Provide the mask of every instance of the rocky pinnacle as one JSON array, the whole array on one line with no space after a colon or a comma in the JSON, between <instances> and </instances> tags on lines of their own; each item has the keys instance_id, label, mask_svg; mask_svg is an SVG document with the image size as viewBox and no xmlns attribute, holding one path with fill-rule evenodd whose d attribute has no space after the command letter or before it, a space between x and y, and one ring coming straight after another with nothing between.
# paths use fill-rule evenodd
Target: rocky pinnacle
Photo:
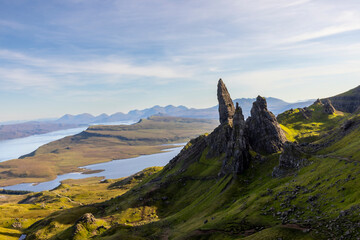
<instances>
[{"instance_id":1,"label":"rocky pinnacle","mask_svg":"<svg viewBox=\"0 0 360 240\"><path fill-rule=\"evenodd\" d=\"M267 104L265 98L258 96L256 100L253 104L251 111L251 117L248 118L246 122L247 126L247 131L250 142L251 147L257 152L264 153L273 153L281 150L284 142L286 141L286 137L282 130L273 113L270 112L267 108Z\"/></svg>"},{"instance_id":2,"label":"rocky pinnacle","mask_svg":"<svg viewBox=\"0 0 360 240\"><path fill-rule=\"evenodd\" d=\"M231 120L232 120L235 112L234 104L233 103L229 93L222 79L219 79L218 83L217 94L218 99L219 103L219 116L220 124L227 123Z\"/></svg>"}]
</instances>

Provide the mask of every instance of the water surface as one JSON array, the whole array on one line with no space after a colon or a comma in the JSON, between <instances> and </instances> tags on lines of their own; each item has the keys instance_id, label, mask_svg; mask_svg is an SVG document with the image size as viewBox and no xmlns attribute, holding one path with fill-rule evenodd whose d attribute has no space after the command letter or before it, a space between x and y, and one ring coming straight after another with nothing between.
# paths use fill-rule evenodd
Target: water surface
<instances>
[{"instance_id":1,"label":"water surface","mask_svg":"<svg viewBox=\"0 0 360 240\"><path fill-rule=\"evenodd\" d=\"M88 125L83 127L75 128L63 130L56 131L43 134L29 136L24 138L19 138L10 140L0 141L0 162L18 158L21 156L32 152L41 146L48 143L68 136L77 134L87 129ZM110 125L129 125L134 123L134 121L126 121L122 122L116 122L106 123L92 124L95 125L103 124Z\"/></svg>"},{"instance_id":2,"label":"water surface","mask_svg":"<svg viewBox=\"0 0 360 240\"><path fill-rule=\"evenodd\" d=\"M107 179L114 179L129 176L142 170L145 168L155 166L164 166L174 157L181 151L182 147L177 147L164 150L165 152L155 154L147 155L143 155L138 157L132 158L127 159L115 160L108 162L96 164L89 165L82 167L91 170L104 170L101 172L90 174L74 173L70 173L58 176L55 180L44 182L38 184L26 183L5 187L2 189L13 190L35 191L34 192L49 190L53 189L60 185L60 181L67 179L79 179L91 177L104 177Z\"/></svg>"}]
</instances>

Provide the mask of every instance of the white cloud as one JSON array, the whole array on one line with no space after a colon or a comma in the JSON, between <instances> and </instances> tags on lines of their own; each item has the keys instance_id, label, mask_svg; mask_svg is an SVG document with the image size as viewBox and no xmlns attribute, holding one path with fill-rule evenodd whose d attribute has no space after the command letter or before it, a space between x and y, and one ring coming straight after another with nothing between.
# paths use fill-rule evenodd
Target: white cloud
<instances>
[{"instance_id":1,"label":"white cloud","mask_svg":"<svg viewBox=\"0 0 360 240\"><path fill-rule=\"evenodd\" d=\"M351 31L360 30L360 23L356 23L344 24L345 25L332 26L321 29L319 29L315 31L306 33L286 39L284 42L298 42L315 39L343 33Z\"/></svg>"},{"instance_id":2,"label":"white cloud","mask_svg":"<svg viewBox=\"0 0 360 240\"><path fill-rule=\"evenodd\" d=\"M180 66L171 66L165 63L143 64L132 64L115 57L96 58L92 60L77 61L65 59L41 58L29 56L25 54L4 49L0 49L0 58L13 64L6 68L0 69L0 83L12 83L7 88L16 89L21 89L29 87L43 87L49 89L59 88L66 86L86 85L92 82L95 76L97 84L103 84L122 81L126 82L130 78L138 77L143 78L157 78L156 82L160 84L171 81L178 78L187 78L191 76L191 71ZM14 63L17 66L13 67Z\"/></svg>"},{"instance_id":3,"label":"white cloud","mask_svg":"<svg viewBox=\"0 0 360 240\"><path fill-rule=\"evenodd\" d=\"M1 78L0 85L3 91L4 89L11 90L20 90L30 88L36 88L41 89L46 91L54 88L55 86L56 80L38 73L34 73L31 71L23 69L16 69L0 68L0 80Z\"/></svg>"}]
</instances>

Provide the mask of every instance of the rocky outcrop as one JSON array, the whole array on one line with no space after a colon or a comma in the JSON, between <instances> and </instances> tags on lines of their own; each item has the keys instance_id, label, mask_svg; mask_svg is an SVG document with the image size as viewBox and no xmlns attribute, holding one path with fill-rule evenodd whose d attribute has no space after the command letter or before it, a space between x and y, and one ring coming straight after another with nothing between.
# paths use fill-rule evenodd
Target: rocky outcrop
<instances>
[{"instance_id":1,"label":"rocky outcrop","mask_svg":"<svg viewBox=\"0 0 360 240\"><path fill-rule=\"evenodd\" d=\"M86 213L78 219L76 223L87 224L96 222L96 218L94 217L92 213Z\"/></svg>"},{"instance_id":2,"label":"rocky outcrop","mask_svg":"<svg viewBox=\"0 0 360 240\"><path fill-rule=\"evenodd\" d=\"M226 154L226 157L223 163L222 170L221 172L224 174L228 172L241 173L249 167L251 157L249 153L249 144L247 140L246 133L246 125L243 114L242 115L242 111L237 102L235 112L233 119L233 125L231 133L231 137L228 143Z\"/></svg>"},{"instance_id":3,"label":"rocky outcrop","mask_svg":"<svg viewBox=\"0 0 360 240\"><path fill-rule=\"evenodd\" d=\"M307 160L305 154L301 151L300 147L295 144L290 142L286 142L284 145L283 151L279 159L279 164L278 166L274 168L272 175L274 177L283 177L299 169L307 164Z\"/></svg>"},{"instance_id":4,"label":"rocky outcrop","mask_svg":"<svg viewBox=\"0 0 360 240\"><path fill-rule=\"evenodd\" d=\"M322 99L324 100L317 99L313 104L313 105L317 105L322 107L323 108L323 112L330 115L331 114L335 113L336 111L336 110L329 99ZM300 108L299 110L301 110Z\"/></svg>"},{"instance_id":5,"label":"rocky outcrop","mask_svg":"<svg viewBox=\"0 0 360 240\"><path fill-rule=\"evenodd\" d=\"M218 98L219 106L220 124L226 123L232 120L235 112L234 104L226 87L221 78L218 82L217 96Z\"/></svg>"},{"instance_id":6,"label":"rocky outcrop","mask_svg":"<svg viewBox=\"0 0 360 240\"><path fill-rule=\"evenodd\" d=\"M251 116L245 122L241 107L237 104L235 109L232 100L225 85L220 78L218 85L219 116L220 124L212 133L207 136L204 135L190 141L180 153L165 167L170 169L176 166L180 172L184 172L193 163L200 160L200 159L206 151L206 159L218 158L222 163L219 175L232 174L236 175L244 172L250 166L251 156L249 151L250 147L258 153L272 154L281 150L286 138L275 117L267 108L267 104L265 98L258 96L252 107Z\"/></svg>"},{"instance_id":7,"label":"rocky outcrop","mask_svg":"<svg viewBox=\"0 0 360 240\"><path fill-rule=\"evenodd\" d=\"M334 114L336 111L334 107L329 99L325 99L323 102L324 110L325 113L330 114Z\"/></svg>"},{"instance_id":8,"label":"rocky outcrop","mask_svg":"<svg viewBox=\"0 0 360 240\"><path fill-rule=\"evenodd\" d=\"M332 97L328 98L331 102L335 109L336 109L343 112L354 113L360 105L360 86L357 87L346 92Z\"/></svg>"},{"instance_id":9,"label":"rocky outcrop","mask_svg":"<svg viewBox=\"0 0 360 240\"><path fill-rule=\"evenodd\" d=\"M235 111L232 100L222 80L220 78L218 85L219 114L220 122L221 124L208 136L202 136L190 141L180 153L180 154L170 161L166 168L172 168L176 165L180 164L180 171L186 171L187 167L191 165L194 161L198 161L202 155L205 149L207 149L207 158L219 157L222 162L222 166L218 175L233 174L235 175L243 172L249 165L251 157L249 151L249 146L245 131L246 126L242 110L238 104Z\"/></svg>"},{"instance_id":10,"label":"rocky outcrop","mask_svg":"<svg viewBox=\"0 0 360 240\"><path fill-rule=\"evenodd\" d=\"M100 231L99 227L97 230L97 221L95 217L94 217L92 213L86 213L78 219L73 227L73 230L72 239L76 240L81 239L90 239L92 235L98 235Z\"/></svg>"},{"instance_id":11,"label":"rocky outcrop","mask_svg":"<svg viewBox=\"0 0 360 240\"><path fill-rule=\"evenodd\" d=\"M246 122L246 131L249 139L250 145L255 152L268 154L273 153L280 151L286 139L285 135L275 117L267 108L267 104L265 98L258 96L256 101L253 104L251 111L251 117L248 118Z\"/></svg>"}]
</instances>

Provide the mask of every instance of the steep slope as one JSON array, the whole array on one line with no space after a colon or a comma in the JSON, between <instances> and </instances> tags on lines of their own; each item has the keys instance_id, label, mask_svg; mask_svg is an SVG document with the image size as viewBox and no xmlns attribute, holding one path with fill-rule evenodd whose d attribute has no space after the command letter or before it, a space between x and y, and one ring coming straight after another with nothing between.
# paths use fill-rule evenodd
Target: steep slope
<instances>
[{"instance_id":1,"label":"steep slope","mask_svg":"<svg viewBox=\"0 0 360 240\"><path fill-rule=\"evenodd\" d=\"M356 153L360 151L357 139L360 139L359 124L359 115L336 112L330 113L328 104L318 101L306 109L296 109L279 116L282 128L290 132L287 136L293 140L300 140L302 144L283 142L283 138L279 134L277 141L281 143L281 152L256 152L248 138L252 128L246 126L240 106L235 107L234 114L222 112L223 122L210 135L203 135L190 141L179 154L163 170L150 176L122 196L100 203L57 212L34 224L25 231L28 235L27 239L78 239L76 228L81 228L81 233L96 239L330 239L356 239L360 237L360 187L360 159ZM85 212L90 226L83 228L77 225L84 219ZM263 119L270 114L263 106ZM276 120L271 117L273 127L278 126ZM283 170L280 174L274 174L277 168ZM104 231L93 231L101 228L101 223L104 227ZM63 225L54 228L55 222ZM264 100L261 97L255 107ZM221 81L218 86L225 89ZM270 140L262 144L273 144ZM229 106L224 104L220 109ZM225 94L226 99L231 96ZM348 152L353 155L347 157Z\"/></svg>"},{"instance_id":2,"label":"steep slope","mask_svg":"<svg viewBox=\"0 0 360 240\"><path fill-rule=\"evenodd\" d=\"M354 113L360 106L360 84L359 86L344 93L328 98L329 99L330 99L333 105L337 110L350 113Z\"/></svg>"}]
</instances>

